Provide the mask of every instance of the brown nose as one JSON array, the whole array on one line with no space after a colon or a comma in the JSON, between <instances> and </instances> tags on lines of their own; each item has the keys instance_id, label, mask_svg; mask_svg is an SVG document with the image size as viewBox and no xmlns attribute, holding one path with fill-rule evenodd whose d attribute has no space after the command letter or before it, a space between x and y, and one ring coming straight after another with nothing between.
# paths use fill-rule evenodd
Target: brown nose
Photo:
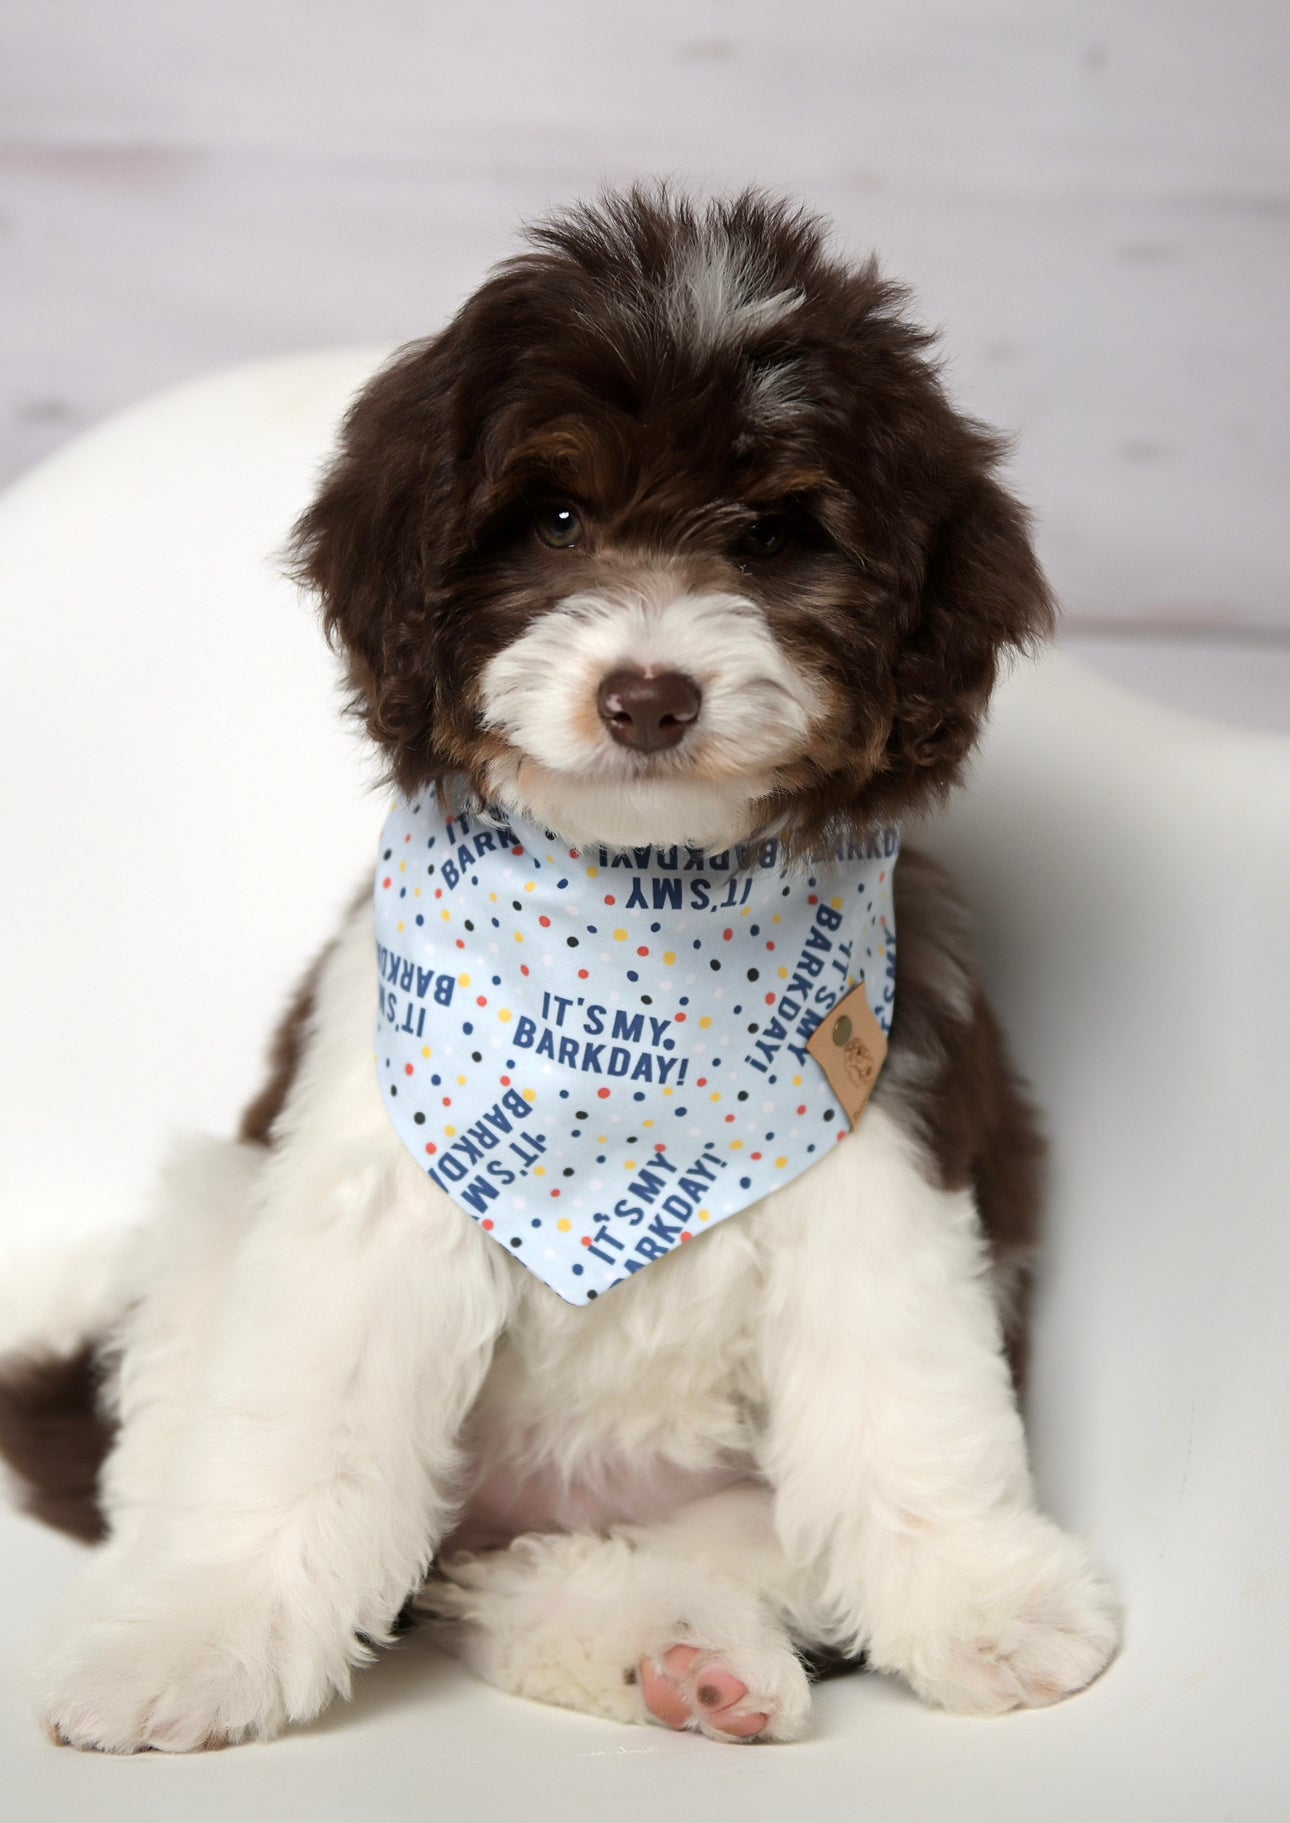
<instances>
[{"instance_id":1,"label":"brown nose","mask_svg":"<svg viewBox=\"0 0 1290 1823\"><path fill-rule=\"evenodd\" d=\"M680 672L665 672L652 676L625 668L606 676L600 685L597 698L599 712L612 738L619 744L645 753L678 745L698 715L702 698L696 683Z\"/></svg>"}]
</instances>

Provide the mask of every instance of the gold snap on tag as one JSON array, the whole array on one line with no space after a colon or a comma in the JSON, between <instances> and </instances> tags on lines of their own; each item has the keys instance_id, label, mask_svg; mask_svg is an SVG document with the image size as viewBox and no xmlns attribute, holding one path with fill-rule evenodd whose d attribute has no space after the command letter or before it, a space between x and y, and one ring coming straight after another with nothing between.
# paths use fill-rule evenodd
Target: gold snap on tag
<instances>
[{"instance_id":1,"label":"gold snap on tag","mask_svg":"<svg viewBox=\"0 0 1290 1823\"><path fill-rule=\"evenodd\" d=\"M835 1020L832 1027L831 1037L834 1044L840 1047L844 1046L850 1041L853 1031L853 1026L850 1017L844 1014Z\"/></svg>"}]
</instances>

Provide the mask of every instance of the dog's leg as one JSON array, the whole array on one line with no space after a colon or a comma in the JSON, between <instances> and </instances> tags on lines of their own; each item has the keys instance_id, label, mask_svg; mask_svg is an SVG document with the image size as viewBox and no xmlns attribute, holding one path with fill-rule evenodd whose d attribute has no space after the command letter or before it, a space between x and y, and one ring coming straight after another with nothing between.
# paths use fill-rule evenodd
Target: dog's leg
<instances>
[{"instance_id":1,"label":"dog's leg","mask_svg":"<svg viewBox=\"0 0 1290 1823\"><path fill-rule=\"evenodd\" d=\"M1118 1615L1111 1593L1088 1567L1084 1550L1035 1510L1021 1422L1009 1380L976 1212L969 1195L943 1192L927 1182L917 1148L884 1109L871 1105L859 1127L817 1169L765 1208L769 1301L760 1337L768 1414L762 1466L776 1491L776 1521L790 1557L815 1573L818 1636L867 1653L874 1668L901 1673L924 1699L953 1710L986 1714L1055 1701L1086 1686L1107 1664L1117 1645Z\"/></svg>"},{"instance_id":2,"label":"dog's leg","mask_svg":"<svg viewBox=\"0 0 1290 1823\"><path fill-rule=\"evenodd\" d=\"M647 1722L700 1732L716 1741L791 1740L804 1734L809 1716L809 1685L775 1598L788 1573L765 1490L740 1487L695 1503L664 1524L616 1527L611 1534L526 1534L500 1550L450 1560L427 1586L417 1605L440 1622L443 1641L486 1680L529 1698L632 1722Z\"/></svg>"},{"instance_id":3,"label":"dog's leg","mask_svg":"<svg viewBox=\"0 0 1290 1823\"><path fill-rule=\"evenodd\" d=\"M323 1017L282 1135L260 1172L255 1205L233 1256L206 1341L188 1364L185 1406L172 1436L149 1508L145 1477L134 1480L130 1527L99 1554L69 1606L44 1665L42 1707L50 1732L79 1746L108 1750L183 1749L272 1734L286 1721L313 1717L388 1634L407 1593L418 1585L453 1507L457 1432L482 1379L509 1298L506 1258L427 1181L395 1136L382 1107L370 1062L371 942L361 928L333 959L323 997Z\"/></svg>"}]
</instances>

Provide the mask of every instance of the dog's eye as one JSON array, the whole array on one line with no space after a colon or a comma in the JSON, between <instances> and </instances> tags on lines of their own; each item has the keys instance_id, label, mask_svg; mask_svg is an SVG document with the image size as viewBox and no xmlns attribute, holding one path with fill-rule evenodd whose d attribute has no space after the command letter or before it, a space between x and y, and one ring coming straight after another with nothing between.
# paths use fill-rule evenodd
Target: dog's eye
<instances>
[{"instance_id":1,"label":"dog's eye","mask_svg":"<svg viewBox=\"0 0 1290 1823\"><path fill-rule=\"evenodd\" d=\"M785 514L762 515L746 527L741 536L738 549L741 555L763 558L773 557L781 553L789 542L791 535L791 526Z\"/></svg>"},{"instance_id":2,"label":"dog's eye","mask_svg":"<svg viewBox=\"0 0 1290 1823\"><path fill-rule=\"evenodd\" d=\"M540 510L533 523L538 536L544 544L555 549L567 549L575 547L581 540L583 532L582 522L576 508L566 503L549 505Z\"/></svg>"}]
</instances>

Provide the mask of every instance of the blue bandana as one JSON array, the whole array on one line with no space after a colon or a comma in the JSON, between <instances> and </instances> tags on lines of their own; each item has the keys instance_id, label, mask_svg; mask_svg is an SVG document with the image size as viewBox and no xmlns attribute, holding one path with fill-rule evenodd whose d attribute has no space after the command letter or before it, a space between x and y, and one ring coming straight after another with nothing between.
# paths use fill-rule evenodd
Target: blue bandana
<instances>
[{"instance_id":1,"label":"blue bandana","mask_svg":"<svg viewBox=\"0 0 1290 1823\"><path fill-rule=\"evenodd\" d=\"M383 1096L398 1134L421 1166L483 1229L569 1303L581 1305L798 1176L848 1132L845 1115L805 1042L830 1009L858 983L885 1036L894 1006L895 936L891 878L900 840L892 831L826 859L786 868L775 840L709 857L687 849L578 850L536 826L498 813L449 815L434 792L394 807L384 829L374 895L379 974L377 1061Z\"/></svg>"}]
</instances>

